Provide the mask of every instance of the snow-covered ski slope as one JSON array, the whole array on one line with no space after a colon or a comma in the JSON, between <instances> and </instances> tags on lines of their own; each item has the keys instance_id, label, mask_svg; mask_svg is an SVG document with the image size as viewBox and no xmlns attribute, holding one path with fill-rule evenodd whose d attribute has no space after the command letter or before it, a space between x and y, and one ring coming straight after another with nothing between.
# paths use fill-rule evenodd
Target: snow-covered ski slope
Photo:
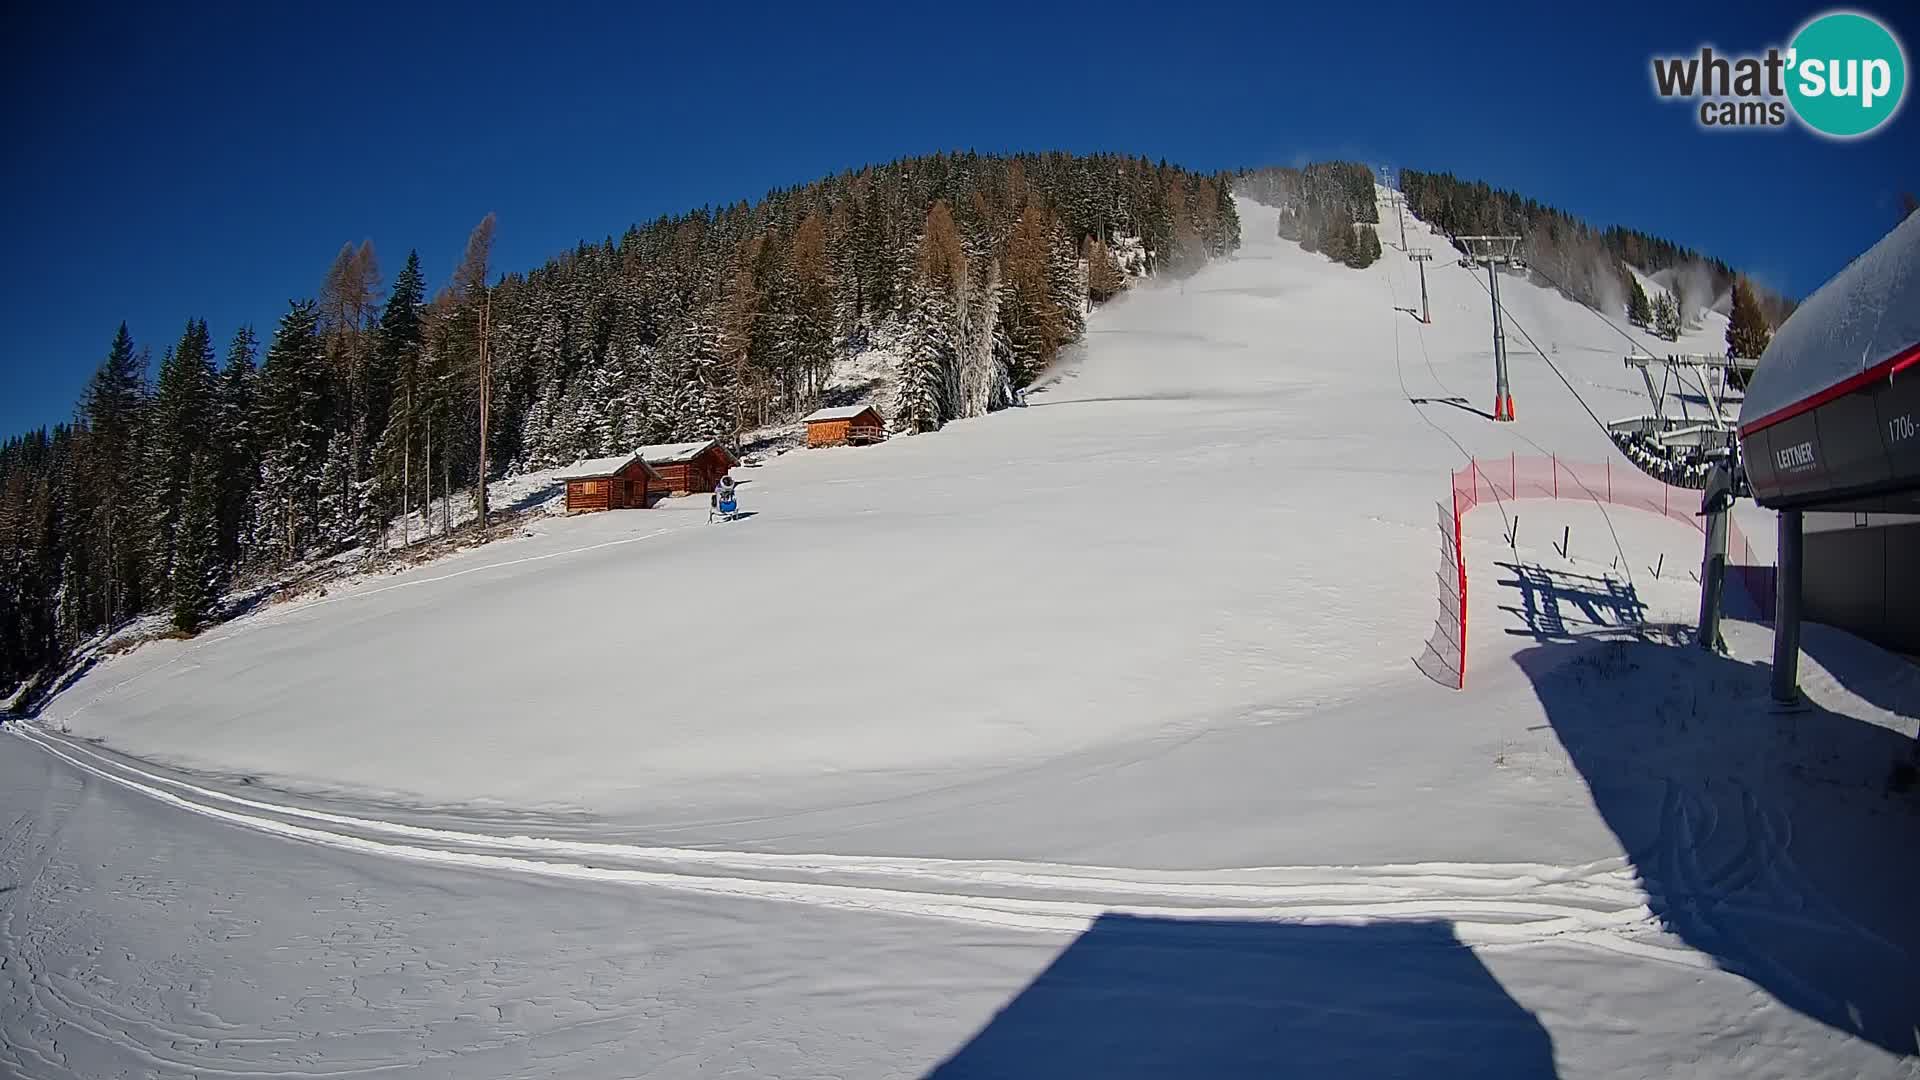
<instances>
[{"instance_id":1,"label":"snow-covered ski slope","mask_svg":"<svg viewBox=\"0 0 1920 1080\"><path fill-rule=\"evenodd\" d=\"M1435 620L1438 505L1469 455L1625 462L1527 336L1603 419L1645 411L1623 337L1589 311L1512 276L1503 281L1518 423L1495 425L1485 275L1442 261L1428 267L1434 324L1419 325L1416 272L1396 251L1359 273L1275 239L1272 212L1243 201L1244 251L1185 282L1144 287L1096 313L1086 345L1027 407L876 447L793 452L740 472L743 520L709 527L704 497L637 511L539 520L522 536L101 661L0 752L1 1075L251 1075L416 1063L429 1075L913 1075L1166 1075L1904 1075L1920 1005L1908 919L1915 813L1878 784L1911 732L1920 679L1845 635L1809 631L1805 714L1765 713L1764 630L1733 623L1728 660L1671 641L1696 604L1697 532L1659 516L1567 500L1482 506L1466 520L1472 612L1466 693L1440 689L1413 667ZM1709 352L1725 329L1713 315L1677 348Z\"/></svg>"},{"instance_id":2,"label":"snow-covered ski slope","mask_svg":"<svg viewBox=\"0 0 1920 1080\"><path fill-rule=\"evenodd\" d=\"M1403 693L1430 700L1412 664L1433 621L1434 507L1465 455L1546 454L1598 462L1612 447L1517 332L1510 336L1518 424L1498 426L1463 408L1408 405L1407 396L1463 396L1477 409L1492 403L1485 277L1443 262L1429 268L1435 325L1423 328L1393 307L1418 305L1411 269L1395 252L1366 272L1345 271L1274 238L1271 212L1246 203L1243 253L1182 285L1145 288L1098 313L1084 353L1025 408L872 448L792 453L742 475L745 521L708 529L703 500L540 524L535 535L238 621L190 643L157 643L101 665L49 708L47 722L156 760L421 803L491 803L618 813L697 805L726 813L837 801L871 788L936 787L957 777L1306 715ZM1627 343L1585 309L1512 278L1503 291L1513 314L1606 416L1638 408L1637 378L1619 362ZM1635 521L1636 562L1698 562L1695 541L1682 526Z\"/></svg>"}]
</instances>

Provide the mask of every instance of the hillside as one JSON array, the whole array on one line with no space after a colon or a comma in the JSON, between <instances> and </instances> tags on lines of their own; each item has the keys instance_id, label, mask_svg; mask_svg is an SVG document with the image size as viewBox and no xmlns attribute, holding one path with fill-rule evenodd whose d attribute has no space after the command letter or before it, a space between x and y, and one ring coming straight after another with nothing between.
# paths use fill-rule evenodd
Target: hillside
<instances>
[{"instance_id":1,"label":"hillside","mask_svg":"<svg viewBox=\"0 0 1920 1080\"><path fill-rule=\"evenodd\" d=\"M1589 411L1638 408L1620 332L1552 289L1504 282L1519 421L1495 424L1479 404L1492 393L1484 274L1437 261L1431 327L1401 310L1418 301L1412 266L1389 255L1357 272L1280 239L1276 211L1243 201L1244 248L1188 277L1136 288L1091 316L1085 342L1030 391L1029 404L869 448L795 451L740 471L749 518L708 526L704 500L574 518L541 517L512 538L100 661L19 734L89 784L70 843L104 843L101 812L172 860L141 893L336 895L380 925L414 927L398 960L345 959L354 1023L325 1025L264 966L261 1021L208 1029L212 990L168 995L168 1061L222 1071L285 1071L308 1038L249 1032L337 1031L328 1053L378 1061L390 1037L437 1059L472 1027L508 1073L539 1034L576 1072L623 1054L748 1071L997 1072L1011 1062L1260 1075L1285 1062L1328 1075L1897 1075L1904 1018L1920 999L1901 962L1913 814L1877 787L1891 749L1913 733L1893 708L1914 686L1880 655L1842 637L1809 632L1807 714L1759 721L1766 641L1759 627L1734 623L1731 658L1685 645L1699 535L1681 521L1612 505L1538 498L1475 510L1464 522L1475 614L1467 642L1467 690L1436 687L1413 663L1434 621L1437 506L1468 463L1493 472L1526 454L1626 469ZM193 912L216 896L149 915L156 945L97 960L114 978L87 984L131 1013L191 955L253 955ZM0 1025L43 1064L46 1016L68 1009L37 974L79 947L62 935L12 945L19 991ZM501 964L492 943L534 908L584 920ZM352 930L288 924L303 972L358 949ZM262 834L298 840L320 867L244 875ZM221 840L182 844L136 812L157 799ZM421 926L419 892L458 878L459 915ZM1683 348L1718 340L1714 314Z\"/></svg>"},{"instance_id":2,"label":"hillside","mask_svg":"<svg viewBox=\"0 0 1920 1080\"><path fill-rule=\"evenodd\" d=\"M774 778L893 787L901 770L998 766L1235 717L1273 701L1335 703L1426 691L1408 663L1431 623L1432 508L1467 455L1548 454L1597 463L1613 453L1610 442L1517 332L1510 343L1520 423L1492 426L1471 410L1492 389L1483 276L1442 263L1431 268L1434 326L1382 315L1414 301L1398 259L1353 274L1273 239L1271 211L1246 205L1248 250L1209 276L1138 290L1094 316L1086 348L1015 409L867 450L790 453L743 474L750 518L737 529L708 529L700 500L672 501L654 512L547 521L519 538L268 610L188 642L159 642L103 664L50 706L46 721L146 756L303 787L336 785L413 802L495 801L653 815L693 790L708 804L734 775L754 776L753 801L771 798ZM1503 295L1512 315L1598 410L1633 411L1642 398L1616 330L1550 291L1513 281ZM413 765L457 731L470 770ZM565 674L639 667L641 715L622 685ZM1694 535L1681 527L1655 546L1681 565L1698 560ZM875 730L870 710L918 716L911 726ZM1470 407L1409 406L1408 396L1458 397ZM1673 588L1676 616L1692 601L1688 582Z\"/></svg>"},{"instance_id":3,"label":"hillside","mask_svg":"<svg viewBox=\"0 0 1920 1080\"><path fill-rule=\"evenodd\" d=\"M889 421L902 432L924 432L1003 407L1084 332L1085 313L1144 273L1180 278L1240 243L1227 179L1116 155L966 153L905 159L770 193L763 199L662 218L565 254L530 272L495 276L491 213L473 231L450 283L432 292L414 251L388 286L371 241L343 246L314 299L291 301L264 345L248 325L234 331L221 365L207 321L189 317L177 342L157 350L122 324L75 411L75 420L0 443L0 692L64 659L97 634L159 609L187 636L221 618L220 591L303 577L315 561L358 549L365 561L381 562L418 507L450 527L458 492L480 499L483 483L644 444L741 435L874 390L871 385L827 385L836 371L884 368L891 384Z\"/></svg>"}]
</instances>

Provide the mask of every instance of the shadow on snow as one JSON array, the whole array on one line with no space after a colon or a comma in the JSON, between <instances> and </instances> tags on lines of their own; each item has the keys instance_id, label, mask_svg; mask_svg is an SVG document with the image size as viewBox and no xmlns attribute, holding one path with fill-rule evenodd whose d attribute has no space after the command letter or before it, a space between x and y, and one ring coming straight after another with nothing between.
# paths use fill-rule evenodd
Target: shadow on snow
<instances>
[{"instance_id":1,"label":"shadow on snow","mask_svg":"<svg viewBox=\"0 0 1920 1080\"><path fill-rule=\"evenodd\" d=\"M1770 707L1767 666L1706 653L1675 630L1665 637L1645 628L1631 640L1541 645L1515 656L1591 793L1597 808L1637 870L1654 911L1672 933L1807 1017L1896 1053L1914 1055L1920 1020L1920 924L1912 913L1920 889L1920 804L1886 788L1889 765L1906 759L1911 741L1900 732L1813 705L1788 713ZM1901 662L1826 627L1806 627L1809 654L1858 653L1856 670L1835 676L1859 678ZM1908 677L1903 701L1883 697L1883 705L1914 716L1916 681Z\"/></svg>"},{"instance_id":2,"label":"shadow on snow","mask_svg":"<svg viewBox=\"0 0 1920 1080\"><path fill-rule=\"evenodd\" d=\"M1509 635L1530 636L1541 642L1569 642L1588 632L1638 628L1644 623L1645 609L1633 584L1608 575L1592 576L1545 568L1536 564L1496 562L1495 566L1512 574L1512 578L1496 579L1496 585L1516 588L1520 594L1520 606L1500 605L1500 609L1519 618L1522 628L1506 628ZM1571 625L1563 605L1574 610Z\"/></svg>"},{"instance_id":3,"label":"shadow on snow","mask_svg":"<svg viewBox=\"0 0 1920 1080\"><path fill-rule=\"evenodd\" d=\"M1155 918L1110 914L1101 916L965 1045L928 1075L943 1080L967 1078L1140 1077L1552 1077L1554 1072L1551 1038L1533 1015L1514 1001L1444 922L1379 923L1362 926Z\"/></svg>"}]
</instances>

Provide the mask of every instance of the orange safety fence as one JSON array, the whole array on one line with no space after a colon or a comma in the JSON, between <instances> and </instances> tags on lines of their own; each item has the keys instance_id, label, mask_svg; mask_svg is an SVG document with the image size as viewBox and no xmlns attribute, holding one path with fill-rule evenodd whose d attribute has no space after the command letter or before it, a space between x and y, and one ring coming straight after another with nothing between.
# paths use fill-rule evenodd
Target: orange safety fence
<instances>
[{"instance_id":1,"label":"orange safety fence","mask_svg":"<svg viewBox=\"0 0 1920 1080\"><path fill-rule=\"evenodd\" d=\"M1439 610L1436 627L1416 665L1438 683L1464 689L1468 616L1468 575L1462 541L1462 519L1469 510L1488 502L1503 503L1527 499L1568 499L1616 505L1659 514L1704 532L1705 518L1698 515L1702 491L1670 486L1629 466L1569 462L1554 457L1520 457L1512 454L1507 460L1473 458L1467 467L1453 472L1450 503L1440 503L1438 517L1440 533ZM1773 567L1760 565L1747 538L1730 516L1728 539L1729 577L1738 577L1764 619L1771 619Z\"/></svg>"}]
</instances>

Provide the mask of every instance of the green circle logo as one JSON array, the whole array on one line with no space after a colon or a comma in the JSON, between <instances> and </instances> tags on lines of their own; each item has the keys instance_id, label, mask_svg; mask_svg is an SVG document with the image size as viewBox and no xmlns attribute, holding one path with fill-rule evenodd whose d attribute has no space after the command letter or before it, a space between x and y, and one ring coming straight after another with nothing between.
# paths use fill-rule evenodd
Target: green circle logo
<instances>
[{"instance_id":1,"label":"green circle logo","mask_svg":"<svg viewBox=\"0 0 1920 1080\"><path fill-rule=\"evenodd\" d=\"M1899 41L1878 20L1853 12L1834 12L1817 17L1805 25L1790 42L1787 95L1797 116L1814 131L1836 138L1851 138L1868 134L1887 122L1898 110L1904 96L1907 60Z\"/></svg>"}]
</instances>

